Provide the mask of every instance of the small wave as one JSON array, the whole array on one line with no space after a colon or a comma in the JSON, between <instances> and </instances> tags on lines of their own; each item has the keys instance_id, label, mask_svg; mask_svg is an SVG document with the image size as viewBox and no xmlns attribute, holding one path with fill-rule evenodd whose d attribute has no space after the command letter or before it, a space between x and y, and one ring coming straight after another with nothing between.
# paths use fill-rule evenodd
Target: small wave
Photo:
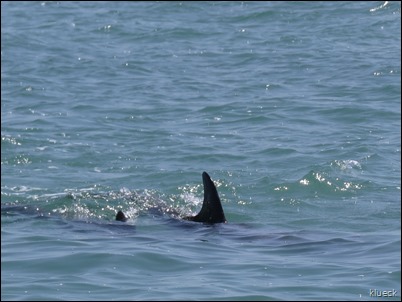
<instances>
[{"instance_id":1,"label":"small wave","mask_svg":"<svg viewBox=\"0 0 402 302\"><path fill-rule=\"evenodd\" d=\"M282 194L285 192L288 194L298 194L298 199L303 195L303 192L308 193L306 194L313 192L315 197L316 196L328 195L333 196L338 196L339 193L354 193L358 190L360 190L364 187L363 184L357 181L353 181L339 177L340 176L334 176L329 173L322 171L310 171L310 172L298 180L290 183L279 184L274 186L273 190L277 192Z\"/></svg>"},{"instance_id":2,"label":"small wave","mask_svg":"<svg viewBox=\"0 0 402 302\"><path fill-rule=\"evenodd\" d=\"M2 142L9 143L13 145L17 145L20 146L21 144L17 139L9 135L4 135L6 136L2 136Z\"/></svg>"},{"instance_id":3,"label":"small wave","mask_svg":"<svg viewBox=\"0 0 402 302\"><path fill-rule=\"evenodd\" d=\"M354 169L358 169L361 170L362 168L362 167L359 161L355 160L333 160L335 161L331 162L331 166L339 167L342 171Z\"/></svg>"},{"instance_id":4,"label":"small wave","mask_svg":"<svg viewBox=\"0 0 402 302\"><path fill-rule=\"evenodd\" d=\"M379 10L383 9L388 6L389 2L390 1L383 1L385 2L381 5L377 7L370 9L370 12L375 12Z\"/></svg>"},{"instance_id":5,"label":"small wave","mask_svg":"<svg viewBox=\"0 0 402 302\"><path fill-rule=\"evenodd\" d=\"M340 177L332 177L328 173L322 172L317 172L311 171L308 175L299 181L300 184L304 186L309 186L314 189L318 192L352 192L362 189L362 184L341 179Z\"/></svg>"}]
</instances>

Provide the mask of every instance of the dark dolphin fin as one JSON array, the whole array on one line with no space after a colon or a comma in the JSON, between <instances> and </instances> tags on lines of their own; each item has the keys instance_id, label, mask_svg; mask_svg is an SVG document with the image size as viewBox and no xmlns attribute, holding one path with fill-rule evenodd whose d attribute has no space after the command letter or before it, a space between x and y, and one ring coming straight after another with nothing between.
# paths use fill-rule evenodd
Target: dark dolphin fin
<instances>
[{"instance_id":1,"label":"dark dolphin fin","mask_svg":"<svg viewBox=\"0 0 402 302\"><path fill-rule=\"evenodd\" d=\"M224 213L217 190L214 184L209 175L204 171L202 175L203 179L204 193L204 198L202 208L200 212L196 216L192 217L186 217L185 219L192 221L198 222L211 223L227 223Z\"/></svg>"},{"instance_id":2,"label":"dark dolphin fin","mask_svg":"<svg viewBox=\"0 0 402 302\"><path fill-rule=\"evenodd\" d=\"M116 221L120 221L125 222L127 221L127 217L125 215L122 211L118 211L117 215L116 216Z\"/></svg>"}]
</instances>

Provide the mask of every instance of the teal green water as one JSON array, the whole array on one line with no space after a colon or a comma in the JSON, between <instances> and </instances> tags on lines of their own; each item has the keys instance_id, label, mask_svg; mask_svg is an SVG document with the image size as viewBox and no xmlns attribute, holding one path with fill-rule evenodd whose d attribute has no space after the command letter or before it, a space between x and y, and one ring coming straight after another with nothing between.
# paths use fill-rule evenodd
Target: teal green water
<instances>
[{"instance_id":1,"label":"teal green water","mask_svg":"<svg viewBox=\"0 0 402 302\"><path fill-rule=\"evenodd\" d=\"M1 300L388 300L401 300L401 9L400 2L1 2ZM206 225L185 221L179 217L197 213L201 206L203 193L201 173L206 170L217 185L228 224ZM132 218L125 224L114 221L114 216L120 208ZM384 291L393 297L378 297Z\"/></svg>"}]
</instances>

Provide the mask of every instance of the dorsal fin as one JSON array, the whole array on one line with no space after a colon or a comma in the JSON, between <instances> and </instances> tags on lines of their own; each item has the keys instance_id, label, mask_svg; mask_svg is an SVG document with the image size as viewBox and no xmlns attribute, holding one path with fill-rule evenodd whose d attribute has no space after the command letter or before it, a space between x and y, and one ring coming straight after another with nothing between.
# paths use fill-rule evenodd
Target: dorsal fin
<instances>
[{"instance_id":1,"label":"dorsal fin","mask_svg":"<svg viewBox=\"0 0 402 302\"><path fill-rule=\"evenodd\" d=\"M202 175L203 179L204 193L204 198L202 207L200 212L196 216L192 217L186 217L185 219L197 222L214 223L227 223L224 213L218 193L216 188L214 184L209 175L204 171Z\"/></svg>"},{"instance_id":2,"label":"dorsal fin","mask_svg":"<svg viewBox=\"0 0 402 302\"><path fill-rule=\"evenodd\" d=\"M117 215L116 216L116 221L120 221L125 222L127 221L127 217L125 215L122 211L118 211Z\"/></svg>"}]
</instances>

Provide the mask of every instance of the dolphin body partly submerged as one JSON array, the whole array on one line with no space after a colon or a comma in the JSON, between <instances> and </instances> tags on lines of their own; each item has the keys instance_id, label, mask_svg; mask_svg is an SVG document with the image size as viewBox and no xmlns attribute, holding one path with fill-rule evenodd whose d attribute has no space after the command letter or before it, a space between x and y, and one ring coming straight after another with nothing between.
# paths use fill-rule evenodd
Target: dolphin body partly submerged
<instances>
[{"instance_id":1,"label":"dolphin body partly submerged","mask_svg":"<svg viewBox=\"0 0 402 302\"><path fill-rule=\"evenodd\" d=\"M199 213L195 216L184 217L185 220L214 224L215 223L225 223L227 222L216 187L210 177L205 171L202 175L203 180L204 192L204 198L202 207ZM116 216L116 220L124 222L128 219L123 212L119 211Z\"/></svg>"}]
</instances>

